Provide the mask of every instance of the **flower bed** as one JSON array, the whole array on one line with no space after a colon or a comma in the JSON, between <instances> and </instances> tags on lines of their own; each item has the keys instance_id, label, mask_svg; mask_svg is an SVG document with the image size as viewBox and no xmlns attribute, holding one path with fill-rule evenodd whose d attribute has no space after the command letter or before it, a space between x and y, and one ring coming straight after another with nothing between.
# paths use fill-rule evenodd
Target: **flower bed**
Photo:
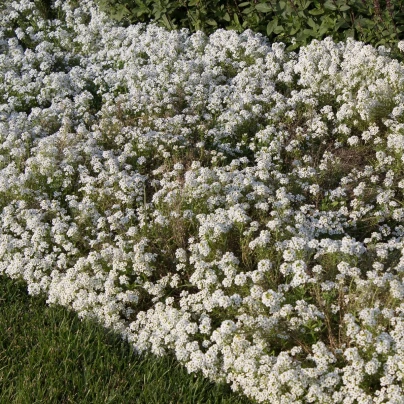
<instances>
[{"instance_id":1,"label":"flower bed","mask_svg":"<svg viewBox=\"0 0 404 404\"><path fill-rule=\"evenodd\" d=\"M210 379L230 383L234 389L262 403L402 403L404 371L404 198L404 66L388 57L388 50L353 41L336 44L330 39L310 44L298 53L286 52L282 43L270 44L260 35L219 30L208 37L201 33L169 32L152 25L117 26L88 1L80 1L80 7L57 0L61 20L44 21L29 0L8 4L0 13L0 274L26 280L30 294L47 293L49 303L72 307L82 317L92 317L121 333L139 352L150 351L160 356L171 350L190 372L201 372Z\"/></svg>"}]
</instances>

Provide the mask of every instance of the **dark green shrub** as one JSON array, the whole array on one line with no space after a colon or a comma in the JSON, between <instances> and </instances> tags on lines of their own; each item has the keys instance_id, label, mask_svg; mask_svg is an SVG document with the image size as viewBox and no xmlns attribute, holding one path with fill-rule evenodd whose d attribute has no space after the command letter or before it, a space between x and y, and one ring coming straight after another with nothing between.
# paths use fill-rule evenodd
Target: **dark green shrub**
<instances>
[{"instance_id":1,"label":"dark green shrub","mask_svg":"<svg viewBox=\"0 0 404 404\"><path fill-rule=\"evenodd\" d=\"M253 0L246 1L238 0L96 0L100 8L125 25L137 22L148 22L153 21L169 29L187 28L192 32L201 30L208 34L219 28L232 29L241 32L248 28L268 36L271 42L285 42L290 50L294 50L314 39L320 40L330 35L336 41L345 40L348 36L377 47L383 45L394 48L398 41L404 37L404 3L399 0ZM401 58L397 50L393 48L391 56Z\"/></svg>"}]
</instances>

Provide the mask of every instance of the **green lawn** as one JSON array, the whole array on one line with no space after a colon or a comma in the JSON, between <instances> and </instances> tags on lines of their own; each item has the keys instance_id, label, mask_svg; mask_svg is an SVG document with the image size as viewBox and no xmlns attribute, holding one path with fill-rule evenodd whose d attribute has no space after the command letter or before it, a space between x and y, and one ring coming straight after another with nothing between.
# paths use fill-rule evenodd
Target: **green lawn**
<instances>
[{"instance_id":1,"label":"green lawn","mask_svg":"<svg viewBox=\"0 0 404 404\"><path fill-rule=\"evenodd\" d=\"M80 321L74 313L62 307L47 307L44 298L29 296L23 283L0 276L0 404L19 403L23 404L42 403L150 403L250 403L252 402L231 392L230 387L215 385L199 376L190 375L172 358L139 357L132 352L128 343L124 342L119 336L90 321Z\"/></svg>"}]
</instances>

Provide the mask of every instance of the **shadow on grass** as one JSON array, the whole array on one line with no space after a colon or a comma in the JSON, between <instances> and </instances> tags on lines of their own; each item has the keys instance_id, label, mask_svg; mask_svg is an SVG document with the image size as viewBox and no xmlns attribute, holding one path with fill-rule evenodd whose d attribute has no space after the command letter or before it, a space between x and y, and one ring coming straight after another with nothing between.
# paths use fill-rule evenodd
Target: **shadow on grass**
<instances>
[{"instance_id":1,"label":"shadow on grass","mask_svg":"<svg viewBox=\"0 0 404 404\"><path fill-rule=\"evenodd\" d=\"M0 276L0 403L120 403L145 403L149 404L180 403L252 403L248 399L232 393L228 385L216 385L199 376L191 375L171 357L157 358L152 356L140 357L133 352L128 344L117 335L90 321L80 321L75 313L62 307L47 307L44 297L32 297L27 295L25 283Z\"/></svg>"}]
</instances>

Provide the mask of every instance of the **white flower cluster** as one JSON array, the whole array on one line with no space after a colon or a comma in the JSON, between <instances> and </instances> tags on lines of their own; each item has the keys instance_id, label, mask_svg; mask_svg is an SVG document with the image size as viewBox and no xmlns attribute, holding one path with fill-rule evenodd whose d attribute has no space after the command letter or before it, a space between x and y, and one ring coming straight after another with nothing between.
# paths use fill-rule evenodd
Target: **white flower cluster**
<instances>
[{"instance_id":1,"label":"white flower cluster","mask_svg":"<svg viewBox=\"0 0 404 404\"><path fill-rule=\"evenodd\" d=\"M404 197L404 66L374 48L352 40L337 44L329 38L302 48L299 53L286 52L283 43L270 44L260 34L219 30L207 38L203 33L169 32L154 25L137 24L124 29L99 12L91 1L55 1L61 20L42 20L33 0L12 1L0 12L0 274L26 280L30 294L47 293L49 303L71 307L82 317L92 317L121 333L139 353L147 351L162 355L171 350L190 372L202 372L207 378L231 384L232 388L262 403L402 403L404 395Z\"/></svg>"}]
</instances>

